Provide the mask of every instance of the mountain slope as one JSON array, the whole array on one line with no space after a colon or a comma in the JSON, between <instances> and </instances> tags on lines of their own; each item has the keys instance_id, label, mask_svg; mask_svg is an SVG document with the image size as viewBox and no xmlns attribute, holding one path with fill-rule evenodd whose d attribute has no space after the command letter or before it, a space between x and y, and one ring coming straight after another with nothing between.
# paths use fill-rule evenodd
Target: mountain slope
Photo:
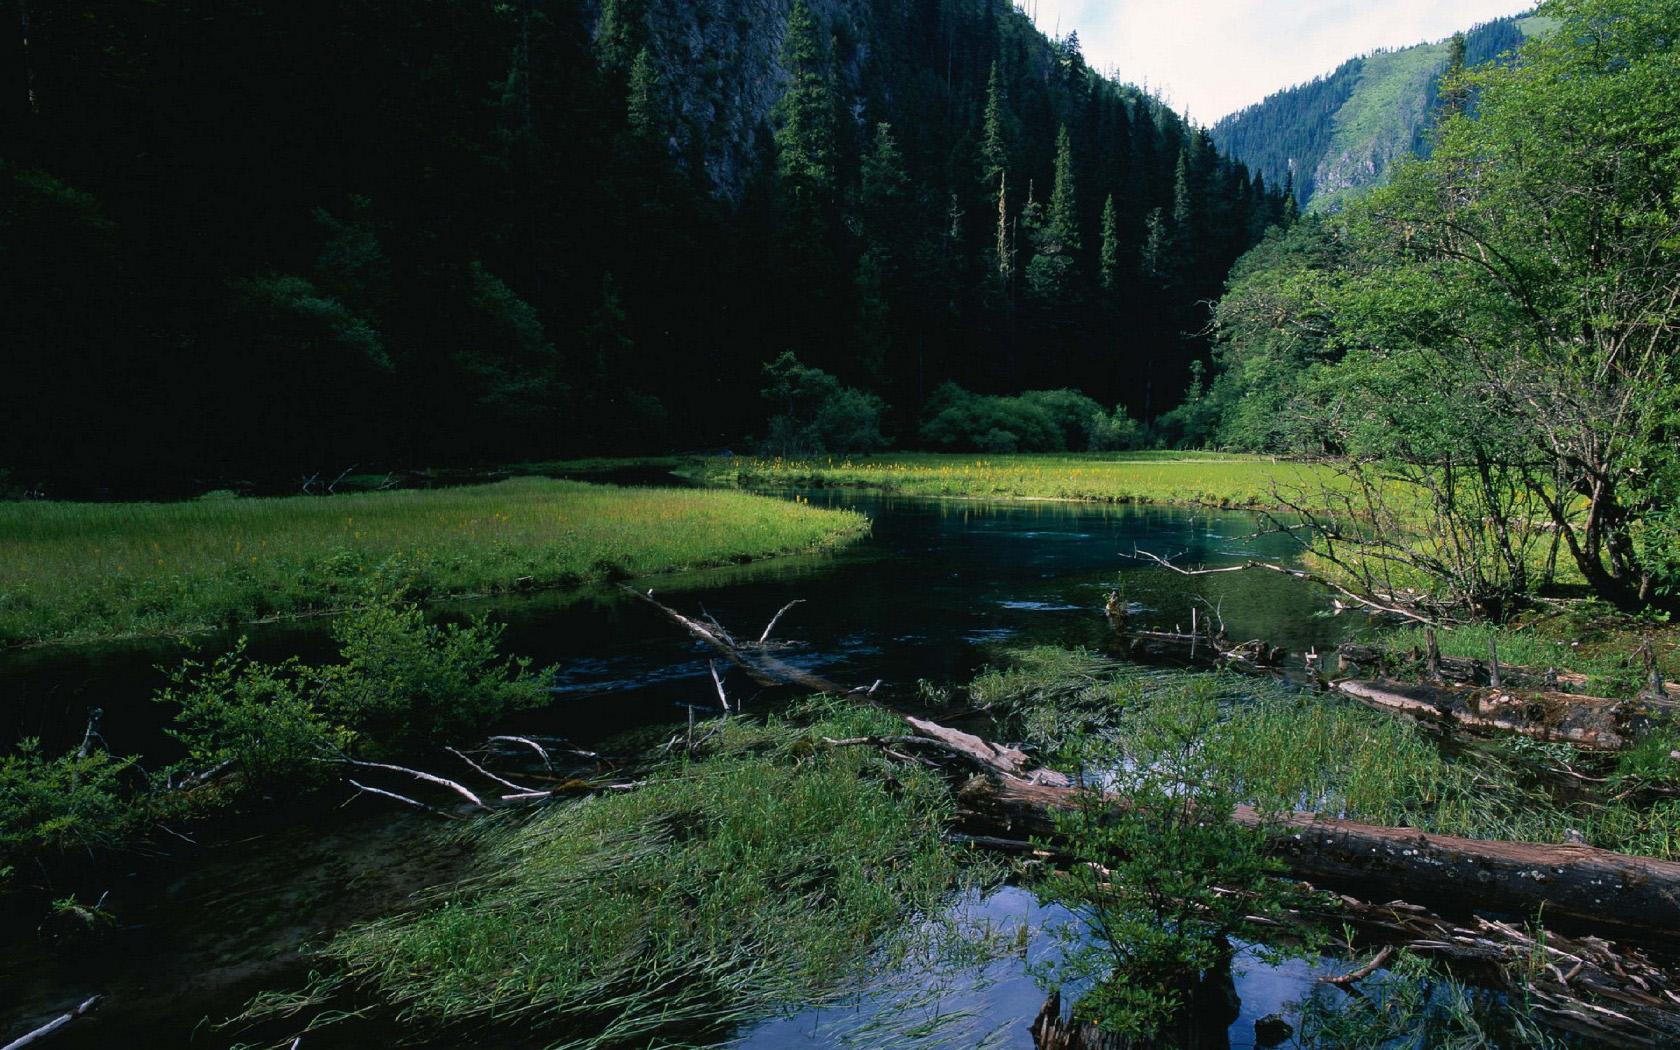
<instances>
[{"instance_id":1,"label":"mountain slope","mask_svg":"<svg viewBox=\"0 0 1680 1050\"><path fill-rule=\"evenodd\" d=\"M155 0L142 4L70 0L32 7L27 51L16 33L0 46L0 390L0 484L99 493L247 482L272 488L339 471L731 444L765 434L764 364L789 352L890 404L887 430L913 440L924 405L947 380L984 393L1071 387L1149 415L1177 403L1206 354L1205 313L1231 263L1283 214L1283 204L1171 110L1089 69L1074 40L1049 40L1008 0L374 0Z\"/></svg>"},{"instance_id":2,"label":"mountain slope","mask_svg":"<svg viewBox=\"0 0 1680 1050\"><path fill-rule=\"evenodd\" d=\"M1441 41L1353 58L1315 81L1281 91L1218 122L1209 132L1220 149L1258 171L1273 186L1292 176L1302 206L1317 210L1333 207L1340 196L1382 182L1390 166L1404 155L1427 152L1429 131L1438 102L1436 86L1450 59L1450 42ZM1465 62L1471 66L1495 60L1517 48L1527 36L1544 30L1546 20L1533 16L1517 16L1478 25L1465 33Z\"/></svg>"}]
</instances>

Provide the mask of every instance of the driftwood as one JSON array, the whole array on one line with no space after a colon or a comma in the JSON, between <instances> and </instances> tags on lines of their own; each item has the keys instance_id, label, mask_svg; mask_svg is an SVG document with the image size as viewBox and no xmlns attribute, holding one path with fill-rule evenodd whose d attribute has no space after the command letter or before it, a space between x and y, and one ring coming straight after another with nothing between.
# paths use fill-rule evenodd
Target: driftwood
<instances>
[{"instance_id":1,"label":"driftwood","mask_svg":"<svg viewBox=\"0 0 1680 1050\"><path fill-rule=\"evenodd\" d=\"M1641 938L1680 938L1680 863L1621 854L1584 845L1472 839L1300 813L1271 818L1248 806L1238 806L1233 816L1237 823L1274 832L1276 850L1295 876L1312 882L1416 900L1493 909L1521 915L1540 914L1585 925L1617 926ZM994 776L972 777L959 793L960 818L965 832L1003 836L1051 838L1057 833L1053 814L1081 803L1077 789ZM1112 805L1126 805L1124 797L1109 796Z\"/></svg>"},{"instance_id":2,"label":"driftwood","mask_svg":"<svg viewBox=\"0 0 1680 1050\"><path fill-rule=\"evenodd\" d=\"M94 1009L103 1000L101 995L93 995L71 1010L40 1027L6 1044L1 1050L19 1050L55 1032Z\"/></svg>"},{"instance_id":3,"label":"driftwood","mask_svg":"<svg viewBox=\"0 0 1680 1050\"><path fill-rule=\"evenodd\" d=\"M1340 672L1370 677L1402 675L1409 678L1414 671L1425 680L1461 685L1492 685L1492 661L1441 655L1438 650L1397 652L1376 646L1354 643L1344 643L1336 650ZM1583 673L1510 664L1498 661L1500 685L1507 688L1550 689L1575 693L1588 688L1590 678ZM1680 683L1663 682L1658 675L1656 684L1662 685L1661 697L1648 686L1643 699L1680 701Z\"/></svg>"},{"instance_id":4,"label":"driftwood","mask_svg":"<svg viewBox=\"0 0 1680 1050\"><path fill-rule=\"evenodd\" d=\"M1349 986L1371 975L1390 956L1395 945L1446 964L1451 971L1526 997L1534 1010L1556 1026L1624 1046L1667 1047L1680 1042L1680 976L1656 963L1645 951L1592 936L1572 936L1549 929L1542 933L1480 916L1460 925L1403 900L1379 905L1344 895L1334 913L1323 918L1352 924L1362 937L1385 945L1373 960L1346 975L1321 979L1328 983Z\"/></svg>"},{"instance_id":5,"label":"driftwood","mask_svg":"<svg viewBox=\"0 0 1680 1050\"><path fill-rule=\"evenodd\" d=\"M1172 563L1170 559L1143 550L1134 550L1134 557L1151 561L1180 575L1197 576L1232 573L1259 569L1314 583L1341 594L1353 602L1373 612L1397 616L1422 624L1434 624L1434 620L1396 600L1386 602L1356 592L1324 576L1301 569L1274 563L1250 559L1239 564L1216 568L1186 569Z\"/></svg>"},{"instance_id":6,"label":"driftwood","mask_svg":"<svg viewBox=\"0 0 1680 1050\"><path fill-rule=\"evenodd\" d=\"M1618 751L1629 745L1631 724L1636 721L1635 705L1607 698L1582 696L1554 691L1520 691L1497 687L1475 688L1451 688L1351 679L1336 682L1337 690L1375 708L1448 723L1478 732L1511 733L1545 741L1565 742L1585 750Z\"/></svg>"},{"instance_id":7,"label":"driftwood","mask_svg":"<svg viewBox=\"0 0 1680 1050\"><path fill-rule=\"evenodd\" d=\"M1680 938L1680 863L1621 854L1584 845L1481 840L1364 823L1299 812L1274 819L1244 805L1234 812L1238 823L1275 832L1277 851L1296 876L1314 882L1411 899L1437 900L1531 915L1540 913L1580 923L1615 925L1647 937ZM1007 839L1054 836L1054 813L1078 805L1082 795L1061 773L1033 769L1023 752L995 745L970 734L900 715L917 735L936 738L985 776L971 778L958 795L963 833ZM717 633L646 597L648 602L702 641L718 638ZM827 692L855 692L830 683ZM1123 797L1109 796L1114 805L1126 805Z\"/></svg>"}]
</instances>

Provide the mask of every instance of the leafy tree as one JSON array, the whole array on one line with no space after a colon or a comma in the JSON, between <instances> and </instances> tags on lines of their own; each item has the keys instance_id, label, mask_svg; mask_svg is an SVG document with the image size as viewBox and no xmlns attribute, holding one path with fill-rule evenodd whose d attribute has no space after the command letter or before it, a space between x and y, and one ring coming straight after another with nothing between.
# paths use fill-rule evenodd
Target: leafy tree
<instances>
[{"instance_id":1,"label":"leafy tree","mask_svg":"<svg viewBox=\"0 0 1680 1050\"><path fill-rule=\"evenodd\" d=\"M879 425L887 408L878 396L853 388L843 387L835 377L821 370L803 365L793 353L786 352L762 369L768 384L760 395L773 409L762 451L772 455L797 456L834 452L872 452L887 446Z\"/></svg>"}]
</instances>

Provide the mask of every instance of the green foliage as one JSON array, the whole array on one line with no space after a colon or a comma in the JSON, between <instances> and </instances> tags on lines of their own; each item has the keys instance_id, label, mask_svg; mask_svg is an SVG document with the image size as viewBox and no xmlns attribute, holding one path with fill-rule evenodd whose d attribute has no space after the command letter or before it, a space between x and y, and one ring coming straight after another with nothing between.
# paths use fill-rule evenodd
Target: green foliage
<instances>
[{"instance_id":1,"label":"green foliage","mask_svg":"<svg viewBox=\"0 0 1680 1050\"><path fill-rule=\"evenodd\" d=\"M503 627L481 619L465 624L428 624L420 607L381 600L337 620L333 627L341 662L320 667L315 682L320 710L332 721L353 731L373 751L407 750L423 744L456 741L475 729L493 725L510 715L546 704L548 672L532 672L530 659L505 657L499 652Z\"/></svg>"},{"instance_id":2,"label":"green foliage","mask_svg":"<svg viewBox=\"0 0 1680 1050\"><path fill-rule=\"evenodd\" d=\"M37 739L24 739L9 753L0 758L0 893L78 856L84 858L127 844L161 812L147 793L133 757L119 758L100 750L73 751L48 756Z\"/></svg>"},{"instance_id":3,"label":"green foliage","mask_svg":"<svg viewBox=\"0 0 1680 1050\"><path fill-rule=\"evenodd\" d=\"M1071 389L1030 391L1014 397L974 394L948 383L928 399L929 416L920 430L922 440L931 446L997 453L1093 450L1133 447L1138 441L1138 427L1119 406L1111 415L1093 400Z\"/></svg>"},{"instance_id":4,"label":"green foliage","mask_svg":"<svg viewBox=\"0 0 1680 1050\"><path fill-rule=\"evenodd\" d=\"M274 665L247 658L242 640L233 651L208 664L188 660L175 670L155 700L176 710L172 733L189 752L183 767L189 774L231 765L252 789L289 794L317 786L331 777L330 760L345 753L386 758L428 744L459 742L469 733L546 702L548 672L531 672L528 660L503 657L499 651L501 628L479 621L464 625L428 625L419 607L384 599L340 618L332 629L339 646L338 663L307 665L293 658Z\"/></svg>"},{"instance_id":5,"label":"green foliage","mask_svg":"<svg viewBox=\"0 0 1680 1050\"><path fill-rule=\"evenodd\" d=\"M409 1023L440 1024L490 1020L544 1031L545 1045L573 1047L688 1045L704 1033L843 995L883 946L906 934L910 916L932 912L959 881L957 854L943 837L951 803L938 773L892 765L869 748L821 748L819 738L891 731L892 722L854 707L832 709L815 726L728 724L705 760L671 764L632 792L611 793L543 810L524 823L488 822L476 828L478 871L466 883L438 891L423 909L348 930L327 946L322 961L338 968L318 994L347 985L399 1009Z\"/></svg>"},{"instance_id":6,"label":"green foliage","mask_svg":"<svg viewBox=\"0 0 1680 1050\"><path fill-rule=\"evenodd\" d=\"M1260 399L1227 415L1251 439L1275 441L1252 423L1277 408L1267 372L1281 374L1288 408L1304 408L1302 430L1351 455L1363 499L1325 501L1324 514L1345 520L1352 510L1363 524L1350 545L1364 556L1401 564L1437 581L1451 603L1476 614L1503 612L1553 576L1530 569L1553 544L1597 596L1627 610L1675 601L1680 430L1680 311L1671 292L1680 260L1680 220L1673 194L1680 149L1666 131L1680 114L1671 40L1680 29L1680 5L1619 0L1559 0L1543 7L1558 31L1526 43L1519 62L1463 73L1452 88L1474 92L1474 105L1443 120L1430 159L1401 166L1391 185L1348 207L1328 245L1280 244L1235 283L1221 311L1237 400ZM1388 495L1399 488L1424 511L1400 509ZM1320 280L1327 261L1339 272Z\"/></svg>"},{"instance_id":7,"label":"green foliage","mask_svg":"<svg viewBox=\"0 0 1680 1050\"><path fill-rule=\"evenodd\" d=\"M1065 126L1058 131L1052 195L1043 222L1029 225L1034 255L1026 269L1027 288L1034 296L1049 303L1058 303L1073 292L1081 246L1071 139Z\"/></svg>"},{"instance_id":8,"label":"green foliage","mask_svg":"<svg viewBox=\"0 0 1680 1050\"><path fill-rule=\"evenodd\" d=\"M1183 1012L1198 1009L1197 987L1231 963L1233 937L1259 938L1261 920L1279 917L1304 897L1280 878L1284 864L1267 853L1267 831L1232 821L1238 791L1225 770L1209 758L1203 745L1222 720L1217 694L1207 688L1192 688L1154 701L1128 717L1120 749L1097 748L1083 757L1103 770L1077 807L1055 816L1059 847L1068 865L1037 882L1039 897L1069 909L1083 924L1046 976L1058 984L1096 982L1075 1005L1075 1016L1096 1022L1103 1030L1138 1039L1155 1037ZM1107 801L1100 787L1108 787L1127 800L1123 806ZM1261 948L1263 956L1275 959L1279 953Z\"/></svg>"},{"instance_id":9,"label":"green foliage","mask_svg":"<svg viewBox=\"0 0 1680 1050\"><path fill-rule=\"evenodd\" d=\"M858 389L841 386L838 380L827 372L801 364L796 356L788 351L762 369L768 384L761 393L765 402L778 411L771 417L763 444L765 453L778 456L810 455L826 452L871 452L885 447L887 442L879 430L886 407L877 396Z\"/></svg>"},{"instance_id":10,"label":"green foliage","mask_svg":"<svg viewBox=\"0 0 1680 1050\"><path fill-rule=\"evenodd\" d=\"M189 775L223 767L238 772L252 789L264 792L294 793L321 785L331 777L324 760L350 747L355 735L348 727L333 724L316 699L315 669L302 665L294 658L274 666L248 659L242 639L233 650L208 664L187 660L171 672L168 685L155 698L175 711L172 734L188 751L183 768Z\"/></svg>"}]
</instances>

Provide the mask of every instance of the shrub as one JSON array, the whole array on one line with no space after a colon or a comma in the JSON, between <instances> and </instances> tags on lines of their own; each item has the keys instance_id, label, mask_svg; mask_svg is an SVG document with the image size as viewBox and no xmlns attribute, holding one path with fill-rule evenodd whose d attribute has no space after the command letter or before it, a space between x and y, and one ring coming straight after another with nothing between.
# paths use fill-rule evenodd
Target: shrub
<instances>
[{"instance_id":1,"label":"shrub","mask_svg":"<svg viewBox=\"0 0 1680 1050\"><path fill-rule=\"evenodd\" d=\"M185 744L187 755L182 768L189 776L225 766L243 776L246 785L260 790L301 790L325 781L328 769L319 759L350 747L355 734L347 727L333 724L314 700L316 671L292 659L273 665L247 659L243 638L232 651L207 664L188 660L171 672L170 683L155 699L178 707L171 735Z\"/></svg>"},{"instance_id":2,"label":"shrub","mask_svg":"<svg viewBox=\"0 0 1680 1050\"><path fill-rule=\"evenodd\" d=\"M887 447L879 425L887 405L873 393L843 386L829 373L804 365L789 351L763 367L769 384L761 394L774 410L761 451L768 455L801 456L829 452L871 452Z\"/></svg>"},{"instance_id":3,"label":"shrub","mask_svg":"<svg viewBox=\"0 0 1680 1050\"><path fill-rule=\"evenodd\" d=\"M135 790L135 757L114 757L102 751L74 751L49 758L36 739L23 739L12 753L0 758L0 890L8 890L19 876L21 867L51 868L74 854L88 854L121 845L153 818L153 805L145 792Z\"/></svg>"},{"instance_id":4,"label":"shrub","mask_svg":"<svg viewBox=\"0 0 1680 1050\"><path fill-rule=\"evenodd\" d=\"M1142 437L1136 424L1119 408L1111 415L1092 399L1072 389L1029 391L1016 396L978 395L947 382L929 400L920 436L925 445L941 448L995 453L1108 450L1135 446Z\"/></svg>"},{"instance_id":5,"label":"shrub","mask_svg":"<svg viewBox=\"0 0 1680 1050\"><path fill-rule=\"evenodd\" d=\"M332 630L343 662L312 671L322 710L336 723L354 731L362 745L377 751L454 740L518 711L534 708L548 701L546 674L532 674L529 659L502 658L499 649L503 628L480 619L465 625L429 625L418 606L383 602L340 618Z\"/></svg>"},{"instance_id":6,"label":"shrub","mask_svg":"<svg viewBox=\"0 0 1680 1050\"><path fill-rule=\"evenodd\" d=\"M499 655L501 628L481 622L443 626L428 624L418 606L382 601L342 617L332 628L341 653L339 663L313 667L292 659L274 665L246 658L243 640L232 652L207 665L188 660L156 699L179 707L173 734L187 746L189 770L196 772L230 763L255 787L301 789L321 783L328 768L320 759L344 752L384 757L430 743L457 740L516 711L536 707L547 700L546 672L531 672L528 661Z\"/></svg>"}]
</instances>

